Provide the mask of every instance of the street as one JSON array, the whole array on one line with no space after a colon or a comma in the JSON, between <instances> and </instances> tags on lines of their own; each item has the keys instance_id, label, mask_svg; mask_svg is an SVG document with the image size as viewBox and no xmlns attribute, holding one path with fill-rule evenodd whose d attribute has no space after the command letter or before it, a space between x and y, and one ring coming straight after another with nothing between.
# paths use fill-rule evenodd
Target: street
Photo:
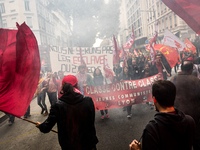
<instances>
[{"instance_id":1,"label":"street","mask_svg":"<svg viewBox=\"0 0 200 150\"><path fill-rule=\"evenodd\" d=\"M99 141L97 145L97 150L128 150L130 142L134 139L138 139L141 137L143 129L150 119L152 119L155 112L151 107L146 104L139 104L132 107L132 114L133 114L131 119L127 119L127 113L122 108L114 109L109 110L110 118L102 120L100 117L100 112L96 110L96 122L95 122L97 134ZM52 132L45 134L41 133L38 128L35 127L35 125L26 121L16 118L15 123L11 126L8 125L8 119L0 124L0 149L3 150L56 150L61 149L58 142L57 133ZM43 122L47 117L40 114L40 108L37 104L36 98L31 103L31 117L27 119L35 122L40 121L38 122ZM50 107L49 102L47 97L46 101L48 108ZM54 126L53 130L57 130L56 126Z\"/></svg>"}]
</instances>

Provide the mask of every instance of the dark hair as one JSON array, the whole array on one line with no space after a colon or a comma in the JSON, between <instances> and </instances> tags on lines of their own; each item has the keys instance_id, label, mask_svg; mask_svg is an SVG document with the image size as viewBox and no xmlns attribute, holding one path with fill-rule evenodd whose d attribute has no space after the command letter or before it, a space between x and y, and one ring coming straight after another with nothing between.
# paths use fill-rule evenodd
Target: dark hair
<instances>
[{"instance_id":1,"label":"dark hair","mask_svg":"<svg viewBox=\"0 0 200 150\"><path fill-rule=\"evenodd\" d=\"M153 83L152 90L152 94L156 99L159 104L164 107L169 107L174 105L174 103L176 95L176 89L175 85L171 82L167 80L158 80Z\"/></svg>"},{"instance_id":2,"label":"dark hair","mask_svg":"<svg viewBox=\"0 0 200 150\"><path fill-rule=\"evenodd\" d=\"M184 61L183 61L181 65L181 70L185 72L189 72L193 70L193 62L191 61L186 61L188 60Z\"/></svg>"},{"instance_id":3,"label":"dark hair","mask_svg":"<svg viewBox=\"0 0 200 150\"><path fill-rule=\"evenodd\" d=\"M96 71L97 70L101 71L100 72L99 76L103 76L101 70L102 69L96 68L95 69L93 73L93 77L97 76Z\"/></svg>"},{"instance_id":4,"label":"dark hair","mask_svg":"<svg viewBox=\"0 0 200 150\"><path fill-rule=\"evenodd\" d=\"M72 85L68 83L64 83L60 92L60 94L70 94L74 95L75 94L74 90L75 89L73 88L78 86L76 85L73 87Z\"/></svg>"}]
</instances>

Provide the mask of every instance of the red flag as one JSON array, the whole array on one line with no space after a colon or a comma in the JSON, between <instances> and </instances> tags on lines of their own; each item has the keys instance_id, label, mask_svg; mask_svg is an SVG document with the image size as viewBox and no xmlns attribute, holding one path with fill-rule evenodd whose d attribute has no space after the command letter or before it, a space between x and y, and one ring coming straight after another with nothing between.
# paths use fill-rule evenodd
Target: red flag
<instances>
[{"instance_id":1,"label":"red flag","mask_svg":"<svg viewBox=\"0 0 200 150\"><path fill-rule=\"evenodd\" d=\"M123 67L128 66L127 63L127 57L128 57L126 52L125 51L123 47L123 44L122 47L122 54L121 58L123 59Z\"/></svg>"},{"instance_id":2,"label":"red flag","mask_svg":"<svg viewBox=\"0 0 200 150\"><path fill-rule=\"evenodd\" d=\"M166 5L181 18L198 34L200 34L200 14L199 16L200 8L200 1L198 0L162 0L165 4Z\"/></svg>"},{"instance_id":3,"label":"red flag","mask_svg":"<svg viewBox=\"0 0 200 150\"><path fill-rule=\"evenodd\" d=\"M105 59L104 62L104 68L103 66L105 77L111 80L112 81L114 77L114 73L110 67L109 67L107 59Z\"/></svg>"},{"instance_id":4,"label":"red flag","mask_svg":"<svg viewBox=\"0 0 200 150\"><path fill-rule=\"evenodd\" d=\"M114 35L113 36L114 47L113 56L113 64L115 64L119 63L120 58L119 57L119 52L116 39Z\"/></svg>"},{"instance_id":5,"label":"red flag","mask_svg":"<svg viewBox=\"0 0 200 150\"><path fill-rule=\"evenodd\" d=\"M185 50L189 52L196 53L196 48L192 43L192 42L187 39L186 38L184 42L185 44Z\"/></svg>"},{"instance_id":6,"label":"red flag","mask_svg":"<svg viewBox=\"0 0 200 150\"><path fill-rule=\"evenodd\" d=\"M158 35L158 33L156 30L154 37L150 40L149 44L150 48L150 52L151 60L153 63L155 60L155 56L156 54L154 48L154 44L156 44L156 40Z\"/></svg>"},{"instance_id":7,"label":"red flag","mask_svg":"<svg viewBox=\"0 0 200 150\"><path fill-rule=\"evenodd\" d=\"M4 112L9 113L18 117L20 117L24 115L32 99L37 87L39 79L40 69L40 60L39 51L36 38L28 26L24 22L21 26L17 25L19 30L0 29L0 58L0 88L0 110Z\"/></svg>"},{"instance_id":8,"label":"red flag","mask_svg":"<svg viewBox=\"0 0 200 150\"><path fill-rule=\"evenodd\" d=\"M177 63L179 58L179 54L177 50L176 49L176 48L171 47L161 44L155 44L154 47L154 49L160 51L165 57L171 68L173 68Z\"/></svg>"},{"instance_id":9,"label":"red flag","mask_svg":"<svg viewBox=\"0 0 200 150\"><path fill-rule=\"evenodd\" d=\"M132 25L132 32L130 37L126 43L123 47L126 49L130 49L134 43L135 39L134 29Z\"/></svg>"}]
</instances>

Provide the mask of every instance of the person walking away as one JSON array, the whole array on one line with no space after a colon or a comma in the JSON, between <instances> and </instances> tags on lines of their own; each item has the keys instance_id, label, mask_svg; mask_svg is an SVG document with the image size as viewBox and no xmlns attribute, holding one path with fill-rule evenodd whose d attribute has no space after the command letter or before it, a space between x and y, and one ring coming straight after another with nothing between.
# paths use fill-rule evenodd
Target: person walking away
<instances>
[{"instance_id":1,"label":"person walking away","mask_svg":"<svg viewBox=\"0 0 200 150\"><path fill-rule=\"evenodd\" d=\"M95 123L95 110L93 100L89 97L84 97L78 89L78 83L77 78L73 75L68 75L63 78L62 85L62 89L61 91L62 95L56 103L51 106L50 112L48 118L42 123L37 123L36 127L38 127L41 132L46 133L50 132L50 131L57 122L58 137L59 143L62 149L63 150L96 150L96 144L98 143L98 139L96 135L96 131L94 121Z\"/></svg>"}]
</instances>

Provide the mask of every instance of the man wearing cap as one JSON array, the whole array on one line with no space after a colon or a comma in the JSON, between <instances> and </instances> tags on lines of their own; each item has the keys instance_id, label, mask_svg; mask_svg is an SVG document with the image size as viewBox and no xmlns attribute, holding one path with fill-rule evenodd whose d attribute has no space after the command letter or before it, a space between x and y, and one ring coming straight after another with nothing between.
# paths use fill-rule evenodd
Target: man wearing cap
<instances>
[{"instance_id":1,"label":"man wearing cap","mask_svg":"<svg viewBox=\"0 0 200 150\"><path fill-rule=\"evenodd\" d=\"M172 77L170 80L171 81L175 84L177 90L175 102L174 104L176 108L180 109L182 111L186 114L192 116L195 121L196 124L195 141L193 149L195 150L199 150L200 148L200 80L192 74L193 70L193 58L191 57L186 57L188 58L183 58L183 60L181 66L181 71L177 74L173 76Z\"/></svg>"},{"instance_id":2,"label":"man wearing cap","mask_svg":"<svg viewBox=\"0 0 200 150\"><path fill-rule=\"evenodd\" d=\"M41 132L46 133L50 132L54 125L57 123L58 137L59 143L62 149L63 150L94 150L96 149L96 145L98 142L98 138L97 140L95 125L94 126L95 118L95 111L94 104L91 98L89 97L84 97L77 88L78 83L77 78L73 75L68 75L63 78L62 83L62 88L60 92L62 94L58 101L53 105L51 107L49 115L47 119L41 124L38 122L36 126L40 129Z\"/></svg>"}]
</instances>

